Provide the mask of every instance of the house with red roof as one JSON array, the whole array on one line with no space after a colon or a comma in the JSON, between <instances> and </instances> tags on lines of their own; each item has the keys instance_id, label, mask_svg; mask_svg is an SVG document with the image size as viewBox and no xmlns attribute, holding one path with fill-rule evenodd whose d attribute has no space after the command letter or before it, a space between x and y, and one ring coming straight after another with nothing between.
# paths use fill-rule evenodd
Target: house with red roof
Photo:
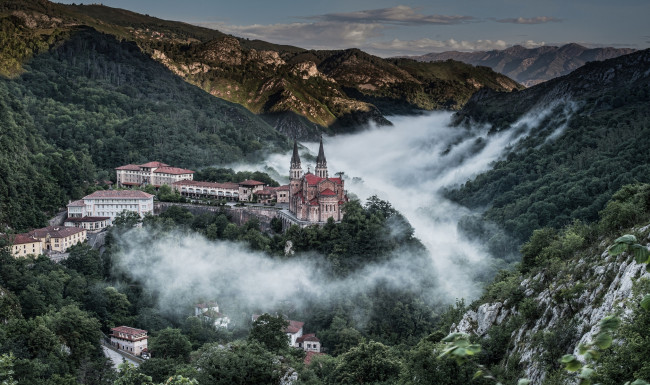
<instances>
[{"instance_id":1,"label":"house with red roof","mask_svg":"<svg viewBox=\"0 0 650 385\"><path fill-rule=\"evenodd\" d=\"M302 226L325 223L331 218L337 222L341 221L343 214L341 208L348 200L344 187L344 181L340 178L329 177L323 146L322 136L316 161L315 173L308 172L304 175L298 151L297 142L294 142L293 155L290 162L290 180L288 197L289 201L289 211L293 216L283 216L283 222L287 228L289 224L298 224Z\"/></svg>"},{"instance_id":2,"label":"house with red roof","mask_svg":"<svg viewBox=\"0 0 650 385\"><path fill-rule=\"evenodd\" d=\"M320 340L316 337L314 333L309 334L305 334L296 340L298 347L302 349L307 352L320 352L321 348Z\"/></svg>"},{"instance_id":3,"label":"house with red roof","mask_svg":"<svg viewBox=\"0 0 650 385\"><path fill-rule=\"evenodd\" d=\"M5 239L8 245L7 247L14 257L24 257L28 255L39 255L43 253L42 241L30 234L14 234L10 235L2 234L0 238Z\"/></svg>"},{"instance_id":4,"label":"house with red roof","mask_svg":"<svg viewBox=\"0 0 650 385\"><path fill-rule=\"evenodd\" d=\"M150 184L156 187L159 187L166 184L171 186L175 182L182 180L193 180L194 171L177 167L174 167L164 163L155 161L139 165L130 164L122 166L116 168L117 184L118 187L141 186Z\"/></svg>"},{"instance_id":5,"label":"house with red roof","mask_svg":"<svg viewBox=\"0 0 650 385\"><path fill-rule=\"evenodd\" d=\"M111 329L110 339L111 345L118 349L122 350L136 356L141 356L144 352L148 353L148 341L147 330L138 329L126 326L120 326Z\"/></svg>"}]
</instances>

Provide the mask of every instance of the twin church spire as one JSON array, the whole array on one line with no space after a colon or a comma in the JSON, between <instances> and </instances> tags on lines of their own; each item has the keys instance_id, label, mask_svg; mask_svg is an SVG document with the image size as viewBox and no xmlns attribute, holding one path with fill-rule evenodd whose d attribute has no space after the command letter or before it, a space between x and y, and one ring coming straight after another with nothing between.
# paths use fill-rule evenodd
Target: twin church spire
<instances>
[{"instance_id":1,"label":"twin church spire","mask_svg":"<svg viewBox=\"0 0 650 385\"><path fill-rule=\"evenodd\" d=\"M325 156L324 152L322 135L320 141L319 152L316 161L315 175L321 178L328 178L327 162ZM293 152L291 160L290 169L290 179L300 179L302 176L302 170L301 163L298 151L297 141L294 141L294 145Z\"/></svg>"}]
</instances>

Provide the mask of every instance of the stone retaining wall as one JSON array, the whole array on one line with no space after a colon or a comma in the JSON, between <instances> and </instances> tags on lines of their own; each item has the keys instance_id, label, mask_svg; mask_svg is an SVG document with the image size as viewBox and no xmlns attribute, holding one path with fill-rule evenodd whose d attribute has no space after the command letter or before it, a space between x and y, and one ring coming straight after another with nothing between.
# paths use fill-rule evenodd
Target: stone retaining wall
<instances>
[{"instance_id":1,"label":"stone retaining wall","mask_svg":"<svg viewBox=\"0 0 650 385\"><path fill-rule=\"evenodd\" d=\"M185 208L193 214L198 215L208 213L218 214L224 212L230 217L235 224L242 225L249 221L253 217L259 218L260 224L261 231L270 231L270 225L271 219L277 217L280 211L279 209L270 207L252 206L235 207L233 206L213 206L184 203L162 202L154 202L154 214L158 215L164 212L172 206L179 206Z\"/></svg>"}]
</instances>

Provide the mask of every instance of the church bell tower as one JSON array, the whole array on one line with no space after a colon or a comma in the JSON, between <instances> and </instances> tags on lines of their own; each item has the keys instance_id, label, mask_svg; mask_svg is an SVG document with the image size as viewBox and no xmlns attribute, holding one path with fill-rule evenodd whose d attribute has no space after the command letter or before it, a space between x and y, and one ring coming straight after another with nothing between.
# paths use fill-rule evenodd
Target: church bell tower
<instances>
[{"instance_id":1,"label":"church bell tower","mask_svg":"<svg viewBox=\"0 0 650 385\"><path fill-rule=\"evenodd\" d=\"M321 135L319 151L316 162L315 175L321 178L327 178L328 176L327 165L326 159L324 153L322 136Z\"/></svg>"}]
</instances>

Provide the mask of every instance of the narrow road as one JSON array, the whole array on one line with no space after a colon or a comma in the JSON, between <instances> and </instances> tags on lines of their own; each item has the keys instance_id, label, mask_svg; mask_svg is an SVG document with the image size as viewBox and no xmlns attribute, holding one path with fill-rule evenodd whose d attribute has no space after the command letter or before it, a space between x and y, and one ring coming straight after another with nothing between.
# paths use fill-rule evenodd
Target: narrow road
<instances>
[{"instance_id":1,"label":"narrow road","mask_svg":"<svg viewBox=\"0 0 650 385\"><path fill-rule=\"evenodd\" d=\"M115 369L117 369L119 364L120 364L125 360L130 363L137 367L138 365L139 367L139 362L136 361L122 355L116 351L102 344L102 348L104 352L104 355L111 359L113 361L113 365Z\"/></svg>"}]
</instances>

